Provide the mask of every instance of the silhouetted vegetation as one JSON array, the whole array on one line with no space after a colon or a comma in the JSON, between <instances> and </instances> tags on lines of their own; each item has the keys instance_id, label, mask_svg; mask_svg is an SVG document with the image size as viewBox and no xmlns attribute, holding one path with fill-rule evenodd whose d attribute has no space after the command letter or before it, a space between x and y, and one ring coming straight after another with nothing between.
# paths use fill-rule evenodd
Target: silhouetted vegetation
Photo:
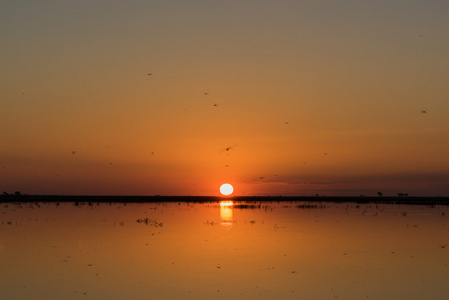
<instances>
[{"instance_id":1,"label":"silhouetted vegetation","mask_svg":"<svg viewBox=\"0 0 449 300\"><path fill-rule=\"evenodd\" d=\"M326 206L322 204L299 204L301 205L296 205L296 208L303 209L322 209L326 208Z\"/></svg>"},{"instance_id":2,"label":"silhouetted vegetation","mask_svg":"<svg viewBox=\"0 0 449 300\"><path fill-rule=\"evenodd\" d=\"M449 205L449 197L422 197L410 196L406 193L400 193L396 196L365 196L361 197L355 196L328 196L324 197L306 196L235 196L231 199L234 203L233 207L237 209L266 209L266 205L263 205L264 202L307 202L311 205L318 205L321 203L342 203L346 202L359 203L381 203L404 204L429 205ZM223 200L223 197L213 196L72 196L50 195L30 195L17 192L11 193L3 192L0 196L0 202L68 202L72 203L76 206L91 206L97 203L167 203L171 202L188 203L218 203Z\"/></svg>"},{"instance_id":3,"label":"silhouetted vegetation","mask_svg":"<svg viewBox=\"0 0 449 300\"><path fill-rule=\"evenodd\" d=\"M147 217L145 218L136 220L137 223L142 223L146 225L157 227L161 227L163 226L163 222L160 222L156 220L152 220Z\"/></svg>"},{"instance_id":4,"label":"silhouetted vegetation","mask_svg":"<svg viewBox=\"0 0 449 300\"><path fill-rule=\"evenodd\" d=\"M262 208L261 204L237 204L239 203L233 205L234 210L235 209L258 209Z\"/></svg>"}]
</instances>

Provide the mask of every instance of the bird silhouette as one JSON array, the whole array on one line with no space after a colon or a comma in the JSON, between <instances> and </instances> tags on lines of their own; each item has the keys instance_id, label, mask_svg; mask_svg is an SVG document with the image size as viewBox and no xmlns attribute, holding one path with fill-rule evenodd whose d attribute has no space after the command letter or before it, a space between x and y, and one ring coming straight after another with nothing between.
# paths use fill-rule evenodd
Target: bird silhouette
<instances>
[{"instance_id":1,"label":"bird silhouette","mask_svg":"<svg viewBox=\"0 0 449 300\"><path fill-rule=\"evenodd\" d=\"M426 110L422 110L421 112L422 114L426 114L428 112Z\"/></svg>"},{"instance_id":2,"label":"bird silhouette","mask_svg":"<svg viewBox=\"0 0 449 300\"><path fill-rule=\"evenodd\" d=\"M234 149L236 146L237 145L232 145L234 146L229 146L223 149L223 147L221 151L226 151L226 156L230 156L230 150Z\"/></svg>"},{"instance_id":3,"label":"bird silhouette","mask_svg":"<svg viewBox=\"0 0 449 300\"><path fill-rule=\"evenodd\" d=\"M72 155L76 155L77 151L72 151Z\"/></svg>"}]
</instances>

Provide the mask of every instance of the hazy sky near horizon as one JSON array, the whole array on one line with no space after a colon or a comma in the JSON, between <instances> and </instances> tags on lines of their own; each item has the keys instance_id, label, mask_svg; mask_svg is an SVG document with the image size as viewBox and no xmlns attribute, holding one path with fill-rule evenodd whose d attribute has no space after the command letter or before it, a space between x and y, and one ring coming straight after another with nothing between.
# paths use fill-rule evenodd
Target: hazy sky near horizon
<instances>
[{"instance_id":1,"label":"hazy sky near horizon","mask_svg":"<svg viewBox=\"0 0 449 300\"><path fill-rule=\"evenodd\" d=\"M449 1L375 1L99 1L38 1L1 1L0 9L0 191L36 194L217 195L220 184L228 182L234 186L236 195L360 195L408 193L412 195L449 195Z\"/></svg>"}]
</instances>

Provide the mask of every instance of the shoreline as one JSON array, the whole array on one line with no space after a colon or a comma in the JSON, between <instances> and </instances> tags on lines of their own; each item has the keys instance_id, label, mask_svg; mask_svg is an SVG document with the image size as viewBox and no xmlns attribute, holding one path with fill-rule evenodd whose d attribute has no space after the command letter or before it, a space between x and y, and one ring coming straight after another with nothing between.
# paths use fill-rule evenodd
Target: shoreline
<instances>
[{"instance_id":1,"label":"shoreline","mask_svg":"<svg viewBox=\"0 0 449 300\"><path fill-rule=\"evenodd\" d=\"M442 197L435 196L429 197L421 196L417 197L409 196L319 196L229 196L161 196L108 196L76 195L16 195L0 195L0 203L55 202L75 202L82 203L86 202L103 203L149 203L172 202L200 203L226 201L245 202L295 202L299 201L306 202L317 202L342 203L346 202L351 203L377 203L400 204L429 205L449 205L449 197L441 196Z\"/></svg>"}]
</instances>

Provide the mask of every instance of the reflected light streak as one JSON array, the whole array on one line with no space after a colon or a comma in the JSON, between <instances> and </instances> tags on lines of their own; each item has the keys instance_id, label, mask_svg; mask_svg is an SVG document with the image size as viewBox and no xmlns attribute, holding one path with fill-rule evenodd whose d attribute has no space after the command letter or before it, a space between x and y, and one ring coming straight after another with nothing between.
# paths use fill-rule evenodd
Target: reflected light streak
<instances>
[{"instance_id":1,"label":"reflected light streak","mask_svg":"<svg viewBox=\"0 0 449 300\"><path fill-rule=\"evenodd\" d=\"M231 206L233 205L233 201L221 201L220 204L221 207L227 206Z\"/></svg>"},{"instance_id":2,"label":"reflected light streak","mask_svg":"<svg viewBox=\"0 0 449 300\"><path fill-rule=\"evenodd\" d=\"M233 216L232 205L233 207L233 202L231 201L221 201L220 204L220 212L221 224L225 226L231 226L233 222L232 220Z\"/></svg>"}]
</instances>

